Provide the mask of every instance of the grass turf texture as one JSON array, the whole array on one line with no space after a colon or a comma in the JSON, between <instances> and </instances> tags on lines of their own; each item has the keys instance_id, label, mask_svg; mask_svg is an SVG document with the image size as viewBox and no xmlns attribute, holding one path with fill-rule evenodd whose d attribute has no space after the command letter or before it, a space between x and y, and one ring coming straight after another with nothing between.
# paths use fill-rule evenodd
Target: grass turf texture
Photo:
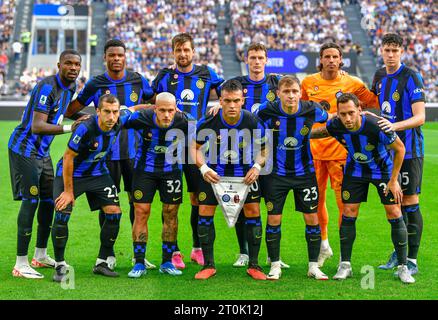
<instances>
[{"instance_id":1,"label":"grass turf texture","mask_svg":"<svg viewBox=\"0 0 438 320\"><path fill-rule=\"evenodd\" d=\"M425 225L419 257L420 272L416 277L417 282L411 286L404 285L393 276L393 272L376 269L379 264L385 263L392 250L389 224L374 188L370 188L368 203L362 204L357 225L357 235L352 258L354 277L345 281L318 281L306 278L307 266L307 253L302 215L294 211L293 196L289 194L283 218L281 258L292 267L284 271L280 281L255 281L246 275L245 269L232 268L238 249L235 231L227 227L221 212L217 211L215 222L216 229L215 255L218 273L215 277L206 281L194 281L194 275L201 268L188 260L191 248L190 207L189 198L186 192L179 214L179 245L185 257L186 267L182 276L176 277L159 274L158 270L153 270L140 279L129 279L126 274L131 270L132 247L127 198L124 192L121 197L123 215L119 237L116 243L117 267L120 277L112 279L94 275L91 270L97 255L99 244L99 233L97 212L90 213L85 195L78 199L69 223L70 236L66 252L66 261L75 268L75 290L65 290L51 280L53 269L40 269L45 276L43 280L26 280L12 277L11 272L15 262L16 246L16 219L20 204L12 200L9 174L7 145L10 134L17 122L4 122L0 123L0 153L3 159L0 168L0 200L1 216L0 233L1 243L0 266L0 299L195 299L379 299L436 299L437 268L438 220L435 214L437 202L433 200L438 188L433 182L438 173L438 123L427 123L424 127L426 150L421 205ZM147 258L158 266L161 261L161 205L157 194L150 218ZM337 223L337 211L331 189L328 193L328 208L330 213L329 232L330 243L334 251L334 257L326 262L323 270L330 278L335 274L339 258L339 239ZM65 150L68 135L56 137L51 149L54 166ZM374 289L361 289L361 281L366 275L360 273L363 266L374 266L375 280ZM263 238L260 254L260 262L266 273L270 270L266 265L266 246ZM36 222L29 252L30 260L33 254L36 236ZM262 205L262 225L266 226L266 208ZM49 253L53 256L52 244L49 239Z\"/></svg>"}]
</instances>

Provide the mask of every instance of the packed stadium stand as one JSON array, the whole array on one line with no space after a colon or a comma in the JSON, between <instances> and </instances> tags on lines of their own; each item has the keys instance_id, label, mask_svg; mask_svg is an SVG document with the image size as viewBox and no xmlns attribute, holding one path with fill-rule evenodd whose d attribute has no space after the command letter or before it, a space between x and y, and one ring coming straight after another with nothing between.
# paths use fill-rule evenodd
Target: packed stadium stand
<instances>
[{"instance_id":1,"label":"packed stadium stand","mask_svg":"<svg viewBox=\"0 0 438 320\"><path fill-rule=\"evenodd\" d=\"M405 51L402 60L405 64L421 72L425 82L427 101L437 101L438 75L438 11L435 0L413 1L402 1L388 0L384 1L360 0L361 12L366 21L368 33L371 39L375 55L379 55L378 51L381 43L381 39L384 34L388 32L395 32L400 34L405 40ZM379 67L383 64L379 59Z\"/></svg>"},{"instance_id":2,"label":"packed stadium stand","mask_svg":"<svg viewBox=\"0 0 438 320\"><path fill-rule=\"evenodd\" d=\"M173 64L171 45L171 38L179 32L188 32L194 35L196 51L195 62L208 65L224 76L223 45L234 45L236 52L235 59L242 61L245 48L251 42L264 42L270 50L299 50L305 52L318 52L321 42L334 41L340 44L345 52L356 52L360 61L363 49L349 31L344 10L346 3L356 3L356 1L325 0L321 1L275 0L245 0L241 1L229 0L107 0L102 2L107 6L106 23L103 27L107 38L118 38L124 41L127 47L127 67L143 74L150 80L154 78L159 69ZM424 79L429 103L438 101L438 54L438 12L433 0L426 0L413 2L397 0L362 0L357 2L364 21L363 27L369 39L370 47L377 58L382 35L387 32L399 32L405 39L405 53L402 60L409 66L421 71ZM0 94L8 94L17 97L25 97L36 82L41 78L56 71L55 69L26 68L17 82L8 86L4 86L8 63L14 60L12 45L17 39L13 38L15 0L0 0ZM82 5L91 5L96 1L86 0L66 0L58 1L36 0L35 3ZM229 21L225 28L219 26L225 25L220 21ZM376 68L382 66L379 59ZM107 39L99 39L102 43Z\"/></svg>"},{"instance_id":3,"label":"packed stadium stand","mask_svg":"<svg viewBox=\"0 0 438 320\"><path fill-rule=\"evenodd\" d=\"M8 62L10 57L13 58L13 55L8 56L9 53L11 53L11 47L13 27L13 21L15 5L15 0L0 0L0 93L2 93L3 86L5 81Z\"/></svg>"},{"instance_id":4,"label":"packed stadium stand","mask_svg":"<svg viewBox=\"0 0 438 320\"><path fill-rule=\"evenodd\" d=\"M209 65L222 76L221 56L218 42L217 21L215 10L216 1L210 0L172 0L160 1L142 0L138 1L128 0L108 0L108 38L120 38L127 45L127 65L134 70L143 73L147 78L152 79L160 69L173 64L171 48L171 38L180 32L189 32L195 36L196 58L197 63Z\"/></svg>"},{"instance_id":5,"label":"packed stadium stand","mask_svg":"<svg viewBox=\"0 0 438 320\"><path fill-rule=\"evenodd\" d=\"M318 52L321 43L328 41L333 41L350 50L352 46L352 37L348 30L346 21L340 1L327 0L323 1L308 1L286 0L276 1L272 0L266 1L236 1L232 0L229 5L232 13L233 29L238 58L243 60L243 52L250 42L263 42L270 50L298 50L312 52Z\"/></svg>"}]
</instances>

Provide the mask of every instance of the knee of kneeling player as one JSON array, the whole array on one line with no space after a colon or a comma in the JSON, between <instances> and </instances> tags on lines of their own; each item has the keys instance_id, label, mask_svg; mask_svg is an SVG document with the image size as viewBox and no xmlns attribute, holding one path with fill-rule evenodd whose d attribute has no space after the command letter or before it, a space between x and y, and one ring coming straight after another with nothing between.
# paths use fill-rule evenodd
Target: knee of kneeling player
<instances>
[{"instance_id":1,"label":"knee of kneeling player","mask_svg":"<svg viewBox=\"0 0 438 320\"><path fill-rule=\"evenodd\" d=\"M306 225L316 225L320 224L318 217L319 216L315 213L310 213L306 214L307 213L303 214Z\"/></svg>"}]
</instances>

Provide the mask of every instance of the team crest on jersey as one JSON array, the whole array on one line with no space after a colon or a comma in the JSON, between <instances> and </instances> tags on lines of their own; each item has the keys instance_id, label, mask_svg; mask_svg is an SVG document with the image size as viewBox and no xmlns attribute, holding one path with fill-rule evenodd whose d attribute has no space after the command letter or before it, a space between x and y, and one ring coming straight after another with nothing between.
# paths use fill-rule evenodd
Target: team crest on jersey
<instances>
[{"instance_id":1,"label":"team crest on jersey","mask_svg":"<svg viewBox=\"0 0 438 320\"><path fill-rule=\"evenodd\" d=\"M111 92L108 88L105 92L105 94L110 94Z\"/></svg>"},{"instance_id":2,"label":"team crest on jersey","mask_svg":"<svg viewBox=\"0 0 438 320\"><path fill-rule=\"evenodd\" d=\"M201 79L199 79L196 83L196 87L199 89L203 89L205 86L205 84L203 80Z\"/></svg>"},{"instance_id":3,"label":"team crest on jersey","mask_svg":"<svg viewBox=\"0 0 438 320\"><path fill-rule=\"evenodd\" d=\"M176 79L178 79L178 74L174 74L173 78Z\"/></svg>"},{"instance_id":4,"label":"team crest on jersey","mask_svg":"<svg viewBox=\"0 0 438 320\"><path fill-rule=\"evenodd\" d=\"M244 95L245 94L248 92L247 88L244 88L243 91Z\"/></svg>"},{"instance_id":5,"label":"team crest on jersey","mask_svg":"<svg viewBox=\"0 0 438 320\"><path fill-rule=\"evenodd\" d=\"M133 102L137 102L138 98L138 96L136 92L132 92L130 96L130 100Z\"/></svg>"},{"instance_id":6,"label":"team crest on jersey","mask_svg":"<svg viewBox=\"0 0 438 320\"><path fill-rule=\"evenodd\" d=\"M281 123L278 119L275 123L276 128L278 128L280 125Z\"/></svg>"},{"instance_id":7,"label":"team crest on jersey","mask_svg":"<svg viewBox=\"0 0 438 320\"><path fill-rule=\"evenodd\" d=\"M134 193L134 198L137 200L141 200L143 196L143 192L140 190L135 190Z\"/></svg>"},{"instance_id":8,"label":"team crest on jersey","mask_svg":"<svg viewBox=\"0 0 438 320\"><path fill-rule=\"evenodd\" d=\"M266 96L266 99L271 102L275 100L276 96L274 92L271 91L270 90Z\"/></svg>"},{"instance_id":9,"label":"team crest on jersey","mask_svg":"<svg viewBox=\"0 0 438 320\"><path fill-rule=\"evenodd\" d=\"M198 197L199 201L204 201L206 198L206 193L204 192L200 192Z\"/></svg>"},{"instance_id":10,"label":"team crest on jersey","mask_svg":"<svg viewBox=\"0 0 438 320\"><path fill-rule=\"evenodd\" d=\"M43 95L41 95L39 102L40 104L44 105L45 104L47 100L47 96Z\"/></svg>"},{"instance_id":11,"label":"team crest on jersey","mask_svg":"<svg viewBox=\"0 0 438 320\"><path fill-rule=\"evenodd\" d=\"M34 196L38 195L38 187L36 186L31 186L30 189L30 194Z\"/></svg>"},{"instance_id":12,"label":"team crest on jersey","mask_svg":"<svg viewBox=\"0 0 438 320\"><path fill-rule=\"evenodd\" d=\"M336 98L338 98L344 93L340 90L335 94Z\"/></svg>"},{"instance_id":13,"label":"team crest on jersey","mask_svg":"<svg viewBox=\"0 0 438 320\"><path fill-rule=\"evenodd\" d=\"M365 150L367 151L371 151L375 149L375 146L370 144L367 144L367 146L365 146Z\"/></svg>"},{"instance_id":14,"label":"team crest on jersey","mask_svg":"<svg viewBox=\"0 0 438 320\"><path fill-rule=\"evenodd\" d=\"M349 200L350 198L350 193L348 191L344 191L343 190L342 195L343 200Z\"/></svg>"},{"instance_id":15,"label":"team crest on jersey","mask_svg":"<svg viewBox=\"0 0 438 320\"><path fill-rule=\"evenodd\" d=\"M385 101L383 102L381 107L383 112L390 114L391 112L391 106L389 102L387 101Z\"/></svg>"},{"instance_id":16,"label":"team crest on jersey","mask_svg":"<svg viewBox=\"0 0 438 320\"><path fill-rule=\"evenodd\" d=\"M305 126L300 130L300 134L303 136L307 135L309 132L309 128L306 126Z\"/></svg>"},{"instance_id":17,"label":"team crest on jersey","mask_svg":"<svg viewBox=\"0 0 438 320\"><path fill-rule=\"evenodd\" d=\"M266 206L268 211L272 211L274 206L273 207L273 203L269 201L266 203Z\"/></svg>"},{"instance_id":18,"label":"team crest on jersey","mask_svg":"<svg viewBox=\"0 0 438 320\"><path fill-rule=\"evenodd\" d=\"M318 85L317 87L316 85L314 88L314 91L318 91L319 89Z\"/></svg>"},{"instance_id":19,"label":"team crest on jersey","mask_svg":"<svg viewBox=\"0 0 438 320\"><path fill-rule=\"evenodd\" d=\"M392 99L396 102L400 100L400 94L396 91L395 91L392 96Z\"/></svg>"}]
</instances>

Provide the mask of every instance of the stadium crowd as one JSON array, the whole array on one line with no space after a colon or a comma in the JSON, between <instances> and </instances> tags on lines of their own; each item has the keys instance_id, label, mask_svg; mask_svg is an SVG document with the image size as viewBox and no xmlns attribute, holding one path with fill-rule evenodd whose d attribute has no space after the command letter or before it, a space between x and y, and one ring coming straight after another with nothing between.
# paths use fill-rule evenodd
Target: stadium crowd
<instances>
[{"instance_id":1,"label":"stadium crowd","mask_svg":"<svg viewBox=\"0 0 438 320\"><path fill-rule=\"evenodd\" d=\"M310 1L283 0L279 1L270 0L265 2L248 0L238 1L231 0L230 6L234 36L238 58L242 60L242 55L246 47L252 42L259 42L263 43L272 50L287 50L318 51L321 43L330 40L338 43L344 48L352 49L353 45L351 35L348 31L347 25L340 1L327 0L318 2Z\"/></svg>"},{"instance_id":2,"label":"stadium crowd","mask_svg":"<svg viewBox=\"0 0 438 320\"><path fill-rule=\"evenodd\" d=\"M158 1L146 0L108 0L107 27L108 38L118 38L127 44L127 67L139 72L151 81L155 77L159 69L173 64L171 45L171 38L179 32L188 32L195 35L196 61L201 64L206 64L213 68L219 75L223 76L222 59L218 42L217 21L224 17L224 10L215 11L216 2L212 0L162 0ZM225 30L226 43L230 43L233 36L238 59L243 60L243 52L250 42L261 42L272 50L290 50L317 51L321 43L331 40L341 45L344 52L356 51L360 56L362 48L354 42L348 30L342 6L345 1L327 0L317 2L292 0L268 1L242 0L220 0L219 5L229 2L232 25ZM438 42L437 13L433 9L434 0L426 0L413 3L399 0L359 0L364 20L370 37L377 57L382 35L391 30L399 33L405 38L405 52L402 60L409 66L419 70L424 78L428 102L438 102ZM9 45L13 27L14 0L0 0L0 94L7 91L3 85L8 62L11 58ZM17 96L26 96L40 76L50 74L52 70L35 70L25 71L14 88L8 88ZM62 3L75 4L90 4L91 0L69 0ZM61 3L46 0L37 0L36 3ZM383 63L379 60L378 67Z\"/></svg>"},{"instance_id":3,"label":"stadium crowd","mask_svg":"<svg viewBox=\"0 0 438 320\"><path fill-rule=\"evenodd\" d=\"M173 64L171 45L171 40L173 36L181 32L188 32L195 35L196 61L201 64L206 64L213 68L218 74L222 75L221 57L218 43L217 20L214 10L215 1L211 0L204 1L198 0L179 0L175 1L163 0L159 1L143 0L139 1L127 0L108 0L108 22L107 26L109 38L119 38L127 45L127 67L141 73L151 81L160 69Z\"/></svg>"},{"instance_id":4,"label":"stadium crowd","mask_svg":"<svg viewBox=\"0 0 438 320\"><path fill-rule=\"evenodd\" d=\"M10 49L9 44L12 36L13 30L13 20L15 9L15 0L0 0L0 92L2 92L7 70L7 67L9 60L8 54Z\"/></svg>"},{"instance_id":5,"label":"stadium crowd","mask_svg":"<svg viewBox=\"0 0 438 320\"><path fill-rule=\"evenodd\" d=\"M384 0L362 0L360 2L362 15L366 24L368 33L371 38L375 55L379 56L379 50L381 43L382 36L387 32L396 32L404 38L405 51L402 60L406 65L419 71L424 78L426 95L428 101L438 101L438 95L437 91L438 87L438 19L435 0L428 0L412 2L408 1ZM378 66L382 66L382 60L379 60Z\"/></svg>"}]
</instances>

